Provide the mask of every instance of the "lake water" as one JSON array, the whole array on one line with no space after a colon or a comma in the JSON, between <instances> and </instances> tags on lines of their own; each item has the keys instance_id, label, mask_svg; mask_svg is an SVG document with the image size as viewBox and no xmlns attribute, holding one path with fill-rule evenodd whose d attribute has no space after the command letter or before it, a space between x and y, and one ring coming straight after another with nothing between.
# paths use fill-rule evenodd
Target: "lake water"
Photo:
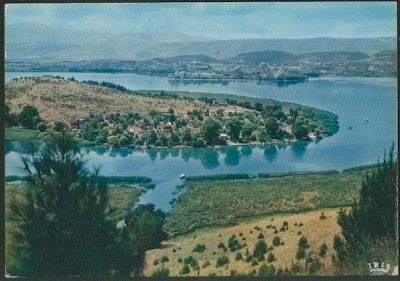
<instances>
[{"instance_id":1,"label":"lake water","mask_svg":"<svg viewBox=\"0 0 400 281\"><path fill-rule=\"evenodd\" d=\"M162 148L143 150L137 150L124 148L114 149L95 147L83 147L82 151L91 166L101 165L103 175L118 175L122 176L143 175L152 178L156 184L156 188L142 195L141 203L151 202L163 210L170 210L170 200L176 197L178 193L176 186L181 183L178 176L184 172L187 176L233 173L281 172L285 171L343 169L354 166L374 163L393 142L397 142L397 83L396 79L356 78L314 79L304 83L281 86L272 83L242 82L200 83L182 83L172 82L165 78L132 74L86 73L51 73L66 77L74 77L79 80L88 80L107 81L122 85L130 89L173 90L222 93L269 98L302 104L330 111L338 115L340 128L337 134L317 142L301 142L289 145L277 145L207 148ZM25 143L6 141L6 175L22 175L20 156L26 151ZM48 73L16 73L6 73L6 81L14 77L43 75Z\"/></svg>"}]
</instances>

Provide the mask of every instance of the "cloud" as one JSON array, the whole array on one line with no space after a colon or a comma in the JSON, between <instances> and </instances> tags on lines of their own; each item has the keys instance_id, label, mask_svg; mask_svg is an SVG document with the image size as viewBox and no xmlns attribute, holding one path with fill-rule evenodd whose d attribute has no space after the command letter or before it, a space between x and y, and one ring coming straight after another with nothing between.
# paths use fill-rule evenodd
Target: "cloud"
<instances>
[{"instance_id":1,"label":"cloud","mask_svg":"<svg viewBox=\"0 0 400 281\"><path fill-rule=\"evenodd\" d=\"M146 3L118 4L13 4L7 5L6 26L28 21L33 23L74 28L83 30L121 34L134 33L184 33L196 36L219 38L223 39L236 38L290 38L331 37L361 37L396 36L396 2L348 2L268 3L249 3Z\"/></svg>"}]
</instances>

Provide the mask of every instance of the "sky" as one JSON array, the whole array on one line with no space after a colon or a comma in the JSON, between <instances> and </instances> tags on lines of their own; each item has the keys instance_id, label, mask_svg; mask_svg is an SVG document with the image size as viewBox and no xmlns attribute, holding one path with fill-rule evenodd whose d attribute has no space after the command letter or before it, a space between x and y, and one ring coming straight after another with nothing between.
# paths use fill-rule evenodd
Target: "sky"
<instances>
[{"instance_id":1,"label":"sky","mask_svg":"<svg viewBox=\"0 0 400 281\"><path fill-rule=\"evenodd\" d=\"M108 32L120 35L124 34L139 33L161 34L166 33L181 33L199 37L218 39L273 38L303 38L326 37L353 38L376 37L396 37L396 2L345 2L267 3L172 3L98 4L10 4L6 6L6 27L13 24L30 23L88 31Z\"/></svg>"}]
</instances>

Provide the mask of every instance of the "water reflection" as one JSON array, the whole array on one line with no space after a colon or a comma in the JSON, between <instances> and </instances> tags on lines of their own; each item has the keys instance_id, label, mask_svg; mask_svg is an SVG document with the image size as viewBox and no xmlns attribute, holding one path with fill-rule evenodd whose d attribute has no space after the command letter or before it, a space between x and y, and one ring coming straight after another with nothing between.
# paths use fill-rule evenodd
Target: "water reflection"
<instances>
[{"instance_id":1,"label":"water reflection","mask_svg":"<svg viewBox=\"0 0 400 281\"><path fill-rule=\"evenodd\" d=\"M203 154L202 152L201 159L201 163L203 166L205 168L209 170L217 168L219 165L220 167L219 159L219 155L217 151L213 150L205 150Z\"/></svg>"},{"instance_id":2,"label":"water reflection","mask_svg":"<svg viewBox=\"0 0 400 281\"><path fill-rule=\"evenodd\" d=\"M229 166L235 166L239 164L240 157L240 153L239 152L238 147L234 146L235 147L230 147L226 149L225 158L225 164Z\"/></svg>"},{"instance_id":3,"label":"water reflection","mask_svg":"<svg viewBox=\"0 0 400 281\"><path fill-rule=\"evenodd\" d=\"M297 160L301 159L304 154L305 154L307 146L308 146L309 142L296 142L291 145L291 151L295 159Z\"/></svg>"},{"instance_id":4,"label":"water reflection","mask_svg":"<svg viewBox=\"0 0 400 281\"><path fill-rule=\"evenodd\" d=\"M278 152L277 146L275 145L269 145L265 147L264 152L264 159L268 161L268 162L272 162L276 159Z\"/></svg>"},{"instance_id":5,"label":"water reflection","mask_svg":"<svg viewBox=\"0 0 400 281\"><path fill-rule=\"evenodd\" d=\"M148 152L147 153L149 157L152 162L156 162L154 161L158 158L157 157L158 152L154 149L150 149L146 151Z\"/></svg>"},{"instance_id":6,"label":"water reflection","mask_svg":"<svg viewBox=\"0 0 400 281\"><path fill-rule=\"evenodd\" d=\"M251 156L252 154L253 149L252 148L249 144L248 146L242 146L241 149L241 154L243 157L247 157L246 158Z\"/></svg>"}]
</instances>

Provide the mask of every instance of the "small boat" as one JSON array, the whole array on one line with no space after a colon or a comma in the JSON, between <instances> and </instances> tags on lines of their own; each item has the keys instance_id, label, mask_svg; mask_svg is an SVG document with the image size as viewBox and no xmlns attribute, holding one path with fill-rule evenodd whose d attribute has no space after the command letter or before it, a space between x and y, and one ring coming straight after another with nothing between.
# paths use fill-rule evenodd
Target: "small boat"
<instances>
[{"instance_id":1,"label":"small boat","mask_svg":"<svg viewBox=\"0 0 400 281\"><path fill-rule=\"evenodd\" d=\"M352 126L349 126L348 129L351 130L352 128Z\"/></svg>"},{"instance_id":2,"label":"small boat","mask_svg":"<svg viewBox=\"0 0 400 281\"><path fill-rule=\"evenodd\" d=\"M179 177L181 179L183 179L187 176L185 174L181 174Z\"/></svg>"}]
</instances>

